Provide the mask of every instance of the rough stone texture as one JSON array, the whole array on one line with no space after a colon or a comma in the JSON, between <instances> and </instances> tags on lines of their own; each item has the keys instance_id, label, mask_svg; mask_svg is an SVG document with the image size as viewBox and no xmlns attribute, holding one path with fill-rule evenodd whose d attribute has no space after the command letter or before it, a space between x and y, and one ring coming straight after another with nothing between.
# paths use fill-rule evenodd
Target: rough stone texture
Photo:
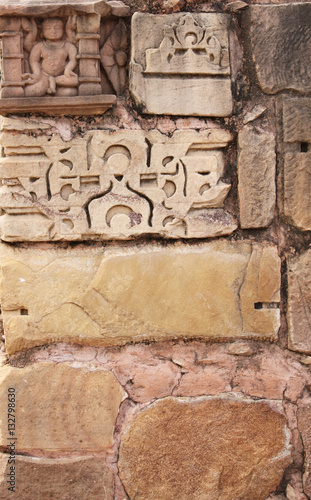
<instances>
[{"instance_id":1,"label":"rough stone texture","mask_svg":"<svg viewBox=\"0 0 311 500\"><path fill-rule=\"evenodd\" d=\"M280 321L279 303L280 275L280 260L274 247L241 243L230 243L222 240L189 248L174 246L163 248L154 246L123 249L114 247L112 251L104 251L99 247L89 248L87 255L82 248L72 248L69 254L66 249L55 249L50 246L43 250L29 248L17 249L2 244L2 275L1 298L7 349L9 353L47 343L60 341L91 345L123 344L129 341L160 340L175 338L227 338L244 337L276 340Z\"/></svg>"},{"instance_id":2,"label":"rough stone texture","mask_svg":"<svg viewBox=\"0 0 311 500\"><path fill-rule=\"evenodd\" d=\"M239 155L238 158L238 188L240 208L240 224L242 228L252 228L267 227L272 221L274 215L275 197L276 199L275 176L276 157L275 148L275 139L273 134L259 130L249 124L240 131L238 138Z\"/></svg>"},{"instance_id":3,"label":"rough stone texture","mask_svg":"<svg viewBox=\"0 0 311 500\"><path fill-rule=\"evenodd\" d=\"M2 500L10 500L15 497L24 500L33 500L41 498L53 500L69 500L73 499L104 500L114 500L114 483L112 474L100 459L89 458L69 459L42 459L20 456L16 456L14 463L8 463L10 455L2 454L0 457L0 495ZM6 481L10 478L6 475L11 472L10 467L15 466L15 474L16 482L15 493L8 490L9 485Z\"/></svg>"},{"instance_id":4,"label":"rough stone texture","mask_svg":"<svg viewBox=\"0 0 311 500\"><path fill-rule=\"evenodd\" d=\"M15 412L16 420L16 451L44 450L49 453L58 452L74 452L101 451L111 448L114 442L113 437L114 428L120 405L126 394L113 375L106 371L90 371L72 368L65 364L54 365L47 363L42 363L24 368L14 368L10 366L3 366L0 371L1 386L0 391L0 444L3 448L8 446L8 388L15 388L16 400Z\"/></svg>"},{"instance_id":5,"label":"rough stone texture","mask_svg":"<svg viewBox=\"0 0 311 500\"><path fill-rule=\"evenodd\" d=\"M218 399L188 399L166 398L141 411L133 422L125 431L119 454L119 466L120 476L130 499L162 500L199 498L213 500L231 500L237 498L263 500L278 486L285 468L291 461L288 441L289 437L284 427L284 417L265 402L254 402L250 400Z\"/></svg>"},{"instance_id":6,"label":"rough stone texture","mask_svg":"<svg viewBox=\"0 0 311 500\"><path fill-rule=\"evenodd\" d=\"M310 76L311 78L311 5L307 3L288 3L287 5L251 6L246 15L245 21L251 23L251 41L257 74L260 85L265 92L272 93L287 89L292 89L303 92L311 90Z\"/></svg>"},{"instance_id":7,"label":"rough stone texture","mask_svg":"<svg viewBox=\"0 0 311 500\"><path fill-rule=\"evenodd\" d=\"M311 404L300 407L298 410L298 426L302 437L304 449L305 462L304 466L303 485L305 494L310 498L311 496Z\"/></svg>"},{"instance_id":8,"label":"rough stone texture","mask_svg":"<svg viewBox=\"0 0 311 500\"><path fill-rule=\"evenodd\" d=\"M279 181L281 194L280 199L280 208L286 221L304 231L311 230L311 203L310 199L311 179L311 146L310 148L311 138L310 124L311 118L311 98L292 98L287 96L278 98L277 107L279 126L279 150L281 154L281 172Z\"/></svg>"},{"instance_id":9,"label":"rough stone texture","mask_svg":"<svg viewBox=\"0 0 311 500\"><path fill-rule=\"evenodd\" d=\"M231 114L232 108L228 32L228 16L223 14L172 14L164 16L137 13L133 16L132 25L132 56L130 76L130 86L132 94L137 104L143 112L158 114L213 116L227 116Z\"/></svg>"},{"instance_id":10,"label":"rough stone texture","mask_svg":"<svg viewBox=\"0 0 311 500\"><path fill-rule=\"evenodd\" d=\"M287 315L289 331L289 349L311 354L311 268L311 249L298 256L288 259L288 308Z\"/></svg>"},{"instance_id":11,"label":"rough stone texture","mask_svg":"<svg viewBox=\"0 0 311 500\"><path fill-rule=\"evenodd\" d=\"M4 241L43 241L52 240L125 239L148 233L174 238L199 238L233 233L237 226L232 216L223 209L223 204L232 186L221 181L224 169L223 149L232 138L226 130L214 129L200 132L192 131L177 131L170 139L156 131L146 133L142 131L94 131L81 138L65 141L57 135L53 137L32 137L26 134L3 133L1 139L3 150L0 167L0 205L3 210L0 220L1 236Z\"/></svg>"}]
</instances>

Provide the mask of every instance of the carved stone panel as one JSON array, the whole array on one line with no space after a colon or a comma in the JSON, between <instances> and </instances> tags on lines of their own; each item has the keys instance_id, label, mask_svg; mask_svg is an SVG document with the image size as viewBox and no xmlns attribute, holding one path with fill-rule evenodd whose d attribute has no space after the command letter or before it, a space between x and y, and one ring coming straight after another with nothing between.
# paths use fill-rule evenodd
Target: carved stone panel
<instances>
[{"instance_id":1,"label":"carved stone panel","mask_svg":"<svg viewBox=\"0 0 311 500\"><path fill-rule=\"evenodd\" d=\"M188 339L207 339L247 338L276 340L280 322L280 260L275 247L247 243L219 240L189 247L169 245L164 248L158 245L122 247L113 246L110 250L94 245L86 250L81 245L70 250L49 245L42 249L31 247L21 249L12 245L1 244L2 279L1 286L1 301L7 352L11 353L36 346L56 342L68 342L83 345L118 345L149 340Z\"/></svg>"},{"instance_id":2,"label":"carved stone panel","mask_svg":"<svg viewBox=\"0 0 311 500\"><path fill-rule=\"evenodd\" d=\"M79 0L75 2L38 2L30 1L26 5L0 6L0 36L2 40L2 86L0 104L0 113L37 111L52 114L101 114L115 102L115 95L123 92L126 79L125 66L127 59L127 38L125 26L119 16L127 15L129 9L121 2Z\"/></svg>"},{"instance_id":3,"label":"carved stone panel","mask_svg":"<svg viewBox=\"0 0 311 500\"><path fill-rule=\"evenodd\" d=\"M182 13L163 16L136 13L133 17L132 24L132 54L130 84L132 93L141 110L146 113L179 115L228 116L232 111L232 104L228 34L228 16L223 14L198 14Z\"/></svg>"},{"instance_id":4,"label":"carved stone panel","mask_svg":"<svg viewBox=\"0 0 311 500\"><path fill-rule=\"evenodd\" d=\"M310 196L311 186L311 98L281 97L278 100L279 142L279 149L282 155L283 160L279 182L281 190L280 203L280 208L286 221L304 231L311 230L311 200Z\"/></svg>"},{"instance_id":5,"label":"carved stone panel","mask_svg":"<svg viewBox=\"0 0 311 500\"><path fill-rule=\"evenodd\" d=\"M0 166L0 176L2 183L0 190L0 204L2 211L0 218L1 236L4 241L26 241L104 239L118 238L126 239L143 234L154 234L174 238L217 236L233 232L237 227L231 215L224 210L223 205L231 186L221 180L224 167L223 149L231 138L230 134L224 130L214 129L198 133L194 131L179 131L169 138L156 131L122 131L111 133L107 131L92 131L84 137L65 142L59 137L31 137L25 134L15 135L3 132L1 139L3 150Z\"/></svg>"}]
</instances>

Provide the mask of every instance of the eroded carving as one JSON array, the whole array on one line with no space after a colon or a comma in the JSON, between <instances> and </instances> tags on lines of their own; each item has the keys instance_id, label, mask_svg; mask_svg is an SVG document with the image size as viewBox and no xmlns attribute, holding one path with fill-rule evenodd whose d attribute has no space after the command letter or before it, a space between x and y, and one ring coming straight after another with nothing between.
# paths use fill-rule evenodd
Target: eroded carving
<instances>
[{"instance_id":1,"label":"eroded carving","mask_svg":"<svg viewBox=\"0 0 311 500\"><path fill-rule=\"evenodd\" d=\"M131 90L137 102L144 107L145 112L160 114L167 113L176 115L193 114L208 116L226 116L230 114L232 109L228 37L227 30L227 16L216 14L203 14L197 15L188 13L163 16L157 16L145 14L135 14L133 18L133 54L131 68Z\"/></svg>"},{"instance_id":2,"label":"eroded carving","mask_svg":"<svg viewBox=\"0 0 311 500\"><path fill-rule=\"evenodd\" d=\"M220 130L210 130L203 132L177 132L169 139L158 132L152 131L146 135L143 131L126 131L111 133L103 131L90 132L85 138L64 143L59 137L47 138L33 138L25 135L13 136L7 132L2 134L3 154L0 170L2 185L0 189L0 205L3 211L0 221L3 239L7 241L62 239L115 238L125 239L142 234L159 234L166 237L205 237L231 233L236 227L234 220L222 207L231 186L221 181L224 165L222 150L231 138L227 132Z\"/></svg>"},{"instance_id":3,"label":"eroded carving","mask_svg":"<svg viewBox=\"0 0 311 500\"><path fill-rule=\"evenodd\" d=\"M4 115L8 112L38 111L50 114L60 114L77 114L77 111L84 114L101 114L112 105L115 100L114 94L119 94L123 92L126 80L125 66L127 58L126 52L127 40L125 25L118 18L128 13L128 8L120 2L110 4L108 1L95 1L94 5L82 0L80 2L66 3L64 9L59 3L38 5L19 6L0 8L0 35L3 41L3 68L0 110ZM101 39L101 34L105 25L112 28L107 41ZM106 77L112 84L107 89L103 83ZM17 101L13 97L25 98ZM76 97L72 101L69 97ZM62 97L68 98L66 102Z\"/></svg>"},{"instance_id":4,"label":"eroded carving","mask_svg":"<svg viewBox=\"0 0 311 500\"><path fill-rule=\"evenodd\" d=\"M30 47L29 64L32 73L24 73L22 77L25 82L25 96L40 97L47 94L54 95L77 95L77 88L79 83L77 74L73 71L77 65L77 49L74 44L63 39L64 33L64 24L62 18L48 18L43 21L41 27L43 41L35 43L31 46L37 30L33 19L29 22L23 22L30 30L27 36L27 48ZM67 26L73 24L71 16L67 22ZM70 30L67 27L66 32Z\"/></svg>"}]
</instances>

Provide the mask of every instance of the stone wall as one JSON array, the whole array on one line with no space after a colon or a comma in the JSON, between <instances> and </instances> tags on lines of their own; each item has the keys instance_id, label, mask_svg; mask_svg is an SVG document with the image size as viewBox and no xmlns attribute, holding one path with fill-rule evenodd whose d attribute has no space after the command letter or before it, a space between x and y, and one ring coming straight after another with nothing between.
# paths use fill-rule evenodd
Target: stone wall
<instances>
[{"instance_id":1,"label":"stone wall","mask_svg":"<svg viewBox=\"0 0 311 500\"><path fill-rule=\"evenodd\" d=\"M306 500L311 497L311 206L310 199L311 177L311 3L305 2L165 0L131 1L82 0L0 1L0 34L2 41L0 200L2 345L0 353L0 498L74 500Z\"/></svg>"}]
</instances>

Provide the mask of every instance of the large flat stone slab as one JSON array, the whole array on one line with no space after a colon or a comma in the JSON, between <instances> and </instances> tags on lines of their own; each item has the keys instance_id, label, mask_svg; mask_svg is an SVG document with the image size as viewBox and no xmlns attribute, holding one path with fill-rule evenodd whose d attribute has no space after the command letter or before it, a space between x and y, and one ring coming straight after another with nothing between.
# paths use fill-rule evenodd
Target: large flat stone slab
<instances>
[{"instance_id":1,"label":"large flat stone slab","mask_svg":"<svg viewBox=\"0 0 311 500\"><path fill-rule=\"evenodd\" d=\"M9 441L15 443L15 451L29 452L33 450L44 450L48 452L76 452L81 453L108 450L114 444L113 434L119 407L126 394L112 373L107 371L89 371L81 369L76 369L64 364L39 363L25 368L16 368L9 366L1 367L0 374L0 443L1 447L8 447ZM15 427L10 428L14 434L9 434L8 425L8 388L15 390Z\"/></svg>"},{"instance_id":2,"label":"large flat stone slab","mask_svg":"<svg viewBox=\"0 0 311 500\"><path fill-rule=\"evenodd\" d=\"M274 135L268 132L258 130L250 125L246 125L240 132L238 136L238 145L239 149L238 162L238 187L240 210L240 224L242 228L253 228L266 227L273 221L276 193L275 178L276 156L276 147Z\"/></svg>"},{"instance_id":3,"label":"large flat stone slab","mask_svg":"<svg viewBox=\"0 0 311 500\"><path fill-rule=\"evenodd\" d=\"M246 15L245 21L250 24L252 51L259 83L264 92L271 94L288 89L304 92L311 90L311 5L307 3L289 3L285 5L262 5L250 6Z\"/></svg>"},{"instance_id":4,"label":"large flat stone slab","mask_svg":"<svg viewBox=\"0 0 311 500\"><path fill-rule=\"evenodd\" d=\"M149 14L135 13L132 20L132 56L130 74L130 86L133 97L142 112L156 114L214 116L222 117L230 115L232 111L232 102L229 51L228 30L229 16L222 14L199 14L181 13L162 16Z\"/></svg>"},{"instance_id":5,"label":"large flat stone slab","mask_svg":"<svg viewBox=\"0 0 311 500\"><path fill-rule=\"evenodd\" d=\"M9 454L0 454L0 495L2 500L10 500L15 497L25 500L32 500L43 497L51 500L87 498L89 500L113 500L114 496L114 487L113 474L100 459L89 458L67 459L48 459L17 456L11 459ZM13 487L7 482L12 478L15 482L14 491L7 488Z\"/></svg>"},{"instance_id":6,"label":"large flat stone slab","mask_svg":"<svg viewBox=\"0 0 311 500\"><path fill-rule=\"evenodd\" d=\"M279 180L280 191L279 202L281 213L286 222L304 231L311 231L311 204L310 200L311 180L311 98L286 97L278 97L277 104L278 128L278 139L281 162L281 166Z\"/></svg>"},{"instance_id":7,"label":"large flat stone slab","mask_svg":"<svg viewBox=\"0 0 311 500\"><path fill-rule=\"evenodd\" d=\"M169 500L173 499L186 500L193 498L216 500L248 499L265 500L270 492L274 491L281 481L284 470L290 462L289 436L284 424L284 417L263 401L198 398L174 398L170 397L157 402L140 412L132 424L126 429L122 439L119 457L119 465L120 477L131 500Z\"/></svg>"},{"instance_id":8,"label":"large flat stone slab","mask_svg":"<svg viewBox=\"0 0 311 500\"><path fill-rule=\"evenodd\" d=\"M115 345L146 340L158 340L184 338L219 339L243 337L276 340L280 321L279 303L280 299L280 261L275 247L246 243L231 243L221 240L206 244L191 246L170 246L163 248L157 245L123 248L113 247L107 252L100 247L74 248L69 250L49 246L42 250L34 248L16 248L2 244L2 271L1 299L7 350L11 353L43 344L62 341L88 345Z\"/></svg>"},{"instance_id":9,"label":"large flat stone slab","mask_svg":"<svg viewBox=\"0 0 311 500\"><path fill-rule=\"evenodd\" d=\"M288 306L287 315L289 331L289 348L293 350L311 354L311 249L298 256L288 259Z\"/></svg>"},{"instance_id":10,"label":"large flat stone slab","mask_svg":"<svg viewBox=\"0 0 311 500\"><path fill-rule=\"evenodd\" d=\"M135 130L111 132L107 131L95 131L67 142L56 135L52 138L44 136L35 137L25 134L13 134L5 131L1 136L2 154L0 161L0 206L2 210L0 218L0 228L1 238L6 241L29 241L109 239L128 239L147 234L158 235L167 238L202 238L230 234L237 228L235 220L224 208L224 202L232 186L221 181L225 165L223 151L232 137L229 132L218 128L201 132L191 131L178 131L169 138L155 130L148 132Z\"/></svg>"}]
</instances>

